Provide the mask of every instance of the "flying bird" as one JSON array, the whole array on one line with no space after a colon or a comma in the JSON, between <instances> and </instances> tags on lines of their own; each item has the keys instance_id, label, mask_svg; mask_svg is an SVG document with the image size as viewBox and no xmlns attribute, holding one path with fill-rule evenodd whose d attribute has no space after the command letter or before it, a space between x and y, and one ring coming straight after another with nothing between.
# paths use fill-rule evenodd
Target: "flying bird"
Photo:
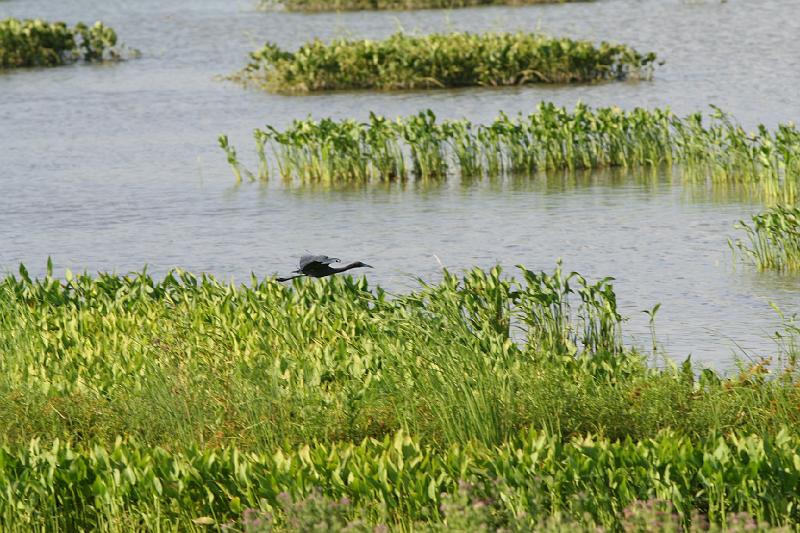
<instances>
[{"instance_id":1,"label":"flying bird","mask_svg":"<svg viewBox=\"0 0 800 533\"><path fill-rule=\"evenodd\" d=\"M330 263L339 263L340 259L323 255L304 255L300 258L299 265L299 269L294 271L292 276L280 278L275 278L280 282L287 281L298 277L305 276L319 278L328 276L356 268L366 267L373 268L372 266L360 261L357 261L341 267L333 267Z\"/></svg>"}]
</instances>

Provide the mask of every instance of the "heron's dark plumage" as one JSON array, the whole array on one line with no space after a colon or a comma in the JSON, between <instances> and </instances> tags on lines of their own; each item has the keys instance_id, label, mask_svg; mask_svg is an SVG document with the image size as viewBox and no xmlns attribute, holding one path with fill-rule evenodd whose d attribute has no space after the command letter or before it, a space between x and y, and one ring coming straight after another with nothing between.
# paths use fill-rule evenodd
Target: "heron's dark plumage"
<instances>
[{"instance_id":1,"label":"heron's dark plumage","mask_svg":"<svg viewBox=\"0 0 800 533\"><path fill-rule=\"evenodd\" d=\"M299 269L293 272L297 275L281 278L275 278L279 281L287 281L297 277L306 276L319 278L328 276L355 268L367 267L368 268L373 268L372 266L359 261L351 263L342 267L332 267L330 263L335 263L341 261L337 258L333 258L325 255L304 255L300 258L299 265Z\"/></svg>"},{"instance_id":2,"label":"heron's dark plumage","mask_svg":"<svg viewBox=\"0 0 800 533\"><path fill-rule=\"evenodd\" d=\"M324 255L302 255L299 261L299 268L296 272L302 272L305 268L313 263L318 263L324 265L328 265L335 262L339 262L341 260L339 258L335 258Z\"/></svg>"}]
</instances>

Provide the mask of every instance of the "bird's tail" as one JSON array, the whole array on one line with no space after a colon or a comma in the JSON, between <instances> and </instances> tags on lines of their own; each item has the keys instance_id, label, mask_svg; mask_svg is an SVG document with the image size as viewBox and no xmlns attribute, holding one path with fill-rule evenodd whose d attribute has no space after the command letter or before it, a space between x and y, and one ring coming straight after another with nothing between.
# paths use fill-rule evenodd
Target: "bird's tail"
<instances>
[{"instance_id":1,"label":"bird's tail","mask_svg":"<svg viewBox=\"0 0 800 533\"><path fill-rule=\"evenodd\" d=\"M281 282L283 282L291 280L295 278L303 276L303 274L299 274L295 275L286 277L280 277L276 278L276 281Z\"/></svg>"}]
</instances>

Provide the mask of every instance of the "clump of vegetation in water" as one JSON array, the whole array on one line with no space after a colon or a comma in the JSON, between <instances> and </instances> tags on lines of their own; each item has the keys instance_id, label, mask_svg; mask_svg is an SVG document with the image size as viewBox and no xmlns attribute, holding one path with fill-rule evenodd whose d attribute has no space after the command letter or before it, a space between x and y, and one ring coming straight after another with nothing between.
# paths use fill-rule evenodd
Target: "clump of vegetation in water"
<instances>
[{"instance_id":1,"label":"clump of vegetation in water","mask_svg":"<svg viewBox=\"0 0 800 533\"><path fill-rule=\"evenodd\" d=\"M800 207L779 205L752 217L752 225L740 220L738 227L746 232L747 238L746 243L739 239L729 242L732 248L741 252L753 262L759 270L800 271Z\"/></svg>"},{"instance_id":2,"label":"clump of vegetation in water","mask_svg":"<svg viewBox=\"0 0 800 533\"><path fill-rule=\"evenodd\" d=\"M261 7L265 9L284 9L290 11L338 11L361 10L403 10L426 9L446 9L493 5L520 5L562 3L591 0L262 0Z\"/></svg>"},{"instance_id":3,"label":"clump of vegetation in water","mask_svg":"<svg viewBox=\"0 0 800 533\"><path fill-rule=\"evenodd\" d=\"M628 46L602 42L598 47L591 42L522 33L491 33L481 34L459 33L412 36L399 32L382 41L337 39L329 44L316 40L306 43L295 52L288 52L271 43L252 53L250 63L237 77L270 90L293 92L303 92L339 89L407 89L448 87L517 85L531 83L564 83L651 76L655 54L641 54Z\"/></svg>"},{"instance_id":4,"label":"clump of vegetation in water","mask_svg":"<svg viewBox=\"0 0 800 533\"><path fill-rule=\"evenodd\" d=\"M442 282L392 296L348 276L281 285L270 278L239 286L176 270L158 282L146 273L31 278L25 269L0 281L0 478L9 489L0 496L0 521L5 529L146 530L196 527L290 527L312 520L336 528L380 525L422 530L460 524L466 530L495 529L518 524L525 532L547 519L619 529L631 521L666 520L684 525L702 514L710 523L725 527L731 513L749 512L747 520L781 525L796 522L800 490L799 381L795 353L779 353L780 365L763 360L728 377L684 363L647 366L645 357L621 342L622 321L610 277L594 281L559 268L550 273L520 269L519 279L504 277L499 268L444 275Z\"/></svg>"},{"instance_id":5,"label":"clump of vegetation in water","mask_svg":"<svg viewBox=\"0 0 800 533\"><path fill-rule=\"evenodd\" d=\"M0 20L0 68L8 68L42 66L56 66L82 59L88 61L98 61L106 59L119 59L119 52L114 48L117 43L117 36L113 29L98 22L91 26L80 23L71 28L62 22L51 23L40 20L21 20L13 18Z\"/></svg>"},{"instance_id":6,"label":"clump of vegetation in water","mask_svg":"<svg viewBox=\"0 0 800 533\"><path fill-rule=\"evenodd\" d=\"M254 131L260 170L252 178L266 179L275 172L285 179L325 183L439 179L460 175L462 179L492 178L505 175L532 175L539 171L634 167L681 164L686 179L741 186L753 194L771 200L793 201L796 197L800 175L800 133L794 125L782 125L774 132L760 125L755 134L749 134L718 109L706 117L700 112L681 118L667 109L647 109L591 108L580 103L573 111L543 102L533 114L510 117L504 114L489 124L474 124L467 120L438 120L430 109L411 117L392 120L372 114L367 122L349 120L296 120L282 132L271 126ZM239 161L235 159L235 169L241 174ZM274 157L267 158L269 147Z\"/></svg>"}]
</instances>

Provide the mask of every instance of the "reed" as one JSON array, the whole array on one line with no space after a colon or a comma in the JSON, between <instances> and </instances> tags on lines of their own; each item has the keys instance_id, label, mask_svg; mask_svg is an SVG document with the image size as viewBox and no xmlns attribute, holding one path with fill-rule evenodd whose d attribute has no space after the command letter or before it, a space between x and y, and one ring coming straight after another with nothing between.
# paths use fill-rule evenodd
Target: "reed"
<instances>
[{"instance_id":1,"label":"reed","mask_svg":"<svg viewBox=\"0 0 800 533\"><path fill-rule=\"evenodd\" d=\"M304 44L295 52L288 52L271 43L252 53L249 65L234 78L271 90L290 93L344 89L410 89L452 87L517 85L531 83L567 83L651 76L655 57L653 53L641 54L628 46L603 42L597 46L591 42L523 33L488 33L482 34L456 33L413 36L399 32L381 41L336 39L329 44L316 40Z\"/></svg>"},{"instance_id":2,"label":"reed","mask_svg":"<svg viewBox=\"0 0 800 533\"><path fill-rule=\"evenodd\" d=\"M793 202L796 198L800 179L800 132L793 124L781 125L774 132L760 125L754 133L748 133L727 115L716 108L708 116L698 113L679 118L668 109L646 109L592 108L579 103L572 111L543 102L532 115L512 117L503 114L490 124L474 124L466 120L438 121L433 112L427 110L409 118L392 120L371 113L367 122L299 119L282 132L271 126L255 131L261 178L276 174L287 180L298 180L305 183L322 183L441 179L460 175L462 179L494 178L509 175L531 175L539 171L650 167L676 164L682 166L684 179L688 181L740 187L748 194L769 201ZM272 157L266 158L269 147Z\"/></svg>"},{"instance_id":3,"label":"reed","mask_svg":"<svg viewBox=\"0 0 800 533\"><path fill-rule=\"evenodd\" d=\"M591 0L261 0L260 7L268 10L279 9L302 12L341 11L364 10L405 10L428 9L448 9L494 5L524 5L562 3Z\"/></svg>"},{"instance_id":4,"label":"reed","mask_svg":"<svg viewBox=\"0 0 800 533\"><path fill-rule=\"evenodd\" d=\"M800 271L800 207L779 205L765 212L752 216L752 226L741 220L737 227L745 231L747 240L743 242L740 238L735 241L729 240L729 244L733 250L739 252L752 261L759 270Z\"/></svg>"},{"instance_id":5,"label":"reed","mask_svg":"<svg viewBox=\"0 0 800 533\"><path fill-rule=\"evenodd\" d=\"M98 22L90 27L80 22L71 28L62 22L49 23L41 20L21 20L13 18L0 19L0 68L4 69L21 67L44 66L56 66L82 59L86 61L98 61L106 59L120 59L120 53L115 47L117 43L117 36L114 30Z\"/></svg>"}]
</instances>

